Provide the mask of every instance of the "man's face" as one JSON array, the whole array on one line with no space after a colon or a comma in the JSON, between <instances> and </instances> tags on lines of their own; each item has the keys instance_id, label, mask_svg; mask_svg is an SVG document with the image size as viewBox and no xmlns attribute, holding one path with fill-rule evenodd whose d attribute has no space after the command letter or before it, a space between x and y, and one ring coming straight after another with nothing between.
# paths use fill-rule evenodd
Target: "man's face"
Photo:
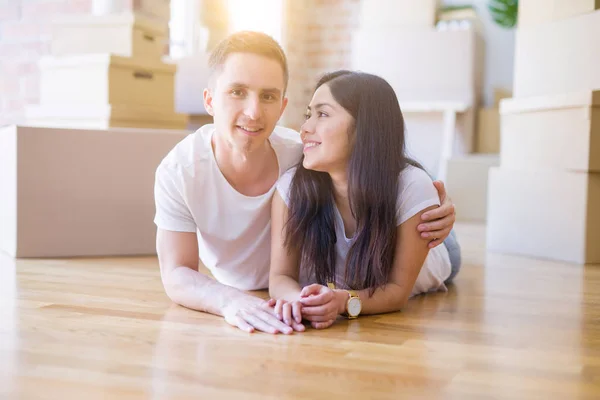
<instances>
[{"instance_id":1,"label":"man's face","mask_svg":"<svg viewBox=\"0 0 600 400\"><path fill-rule=\"evenodd\" d=\"M262 147L273 131L287 104L287 98L283 98L285 85L283 69L277 61L259 55L248 53L232 53L227 58L220 72L218 71L211 88L204 91L204 101L206 109L213 117L218 136L231 148L244 153L248 153Z\"/></svg>"}]
</instances>

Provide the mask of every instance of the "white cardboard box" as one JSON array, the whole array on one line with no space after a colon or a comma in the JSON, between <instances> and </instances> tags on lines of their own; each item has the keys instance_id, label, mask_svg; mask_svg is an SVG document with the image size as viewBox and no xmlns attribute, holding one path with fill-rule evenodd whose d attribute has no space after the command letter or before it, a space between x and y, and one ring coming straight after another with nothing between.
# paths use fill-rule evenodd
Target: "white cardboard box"
<instances>
[{"instance_id":1,"label":"white cardboard box","mask_svg":"<svg viewBox=\"0 0 600 400\"><path fill-rule=\"evenodd\" d=\"M108 53L124 57L149 59L155 62L159 61L163 55L167 41L167 25L130 13L119 14L102 16L71 16L53 20L52 29L51 54L56 56L90 54L95 53Z\"/></svg>"},{"instance_id":2,"label":"white cardboard box","mask_svg":"<svg viewBox=\"0 0 600 400\"><path fill-rule=\"evenodd\" d=\"M518 29L526 28L549 22L565 19L591 12L600 8L600 0L519 0Z\"/></svg>"},{"instance_id":3,"label":"white cardboard box","mask_svg":"<svg viewBox=\"0 0 600 400\"><path fill-rule=\"evenodd\" d=\"M14 257L114 256L155 254L156 228L153 221L155 211L154 196L154 179L156 168L167 153L180 141L188 135L187 131L126 129L96 130L56 129L21 126L9 126L0 129L0 185L2 192L0 199L0 250Z\"/></svg>"},{"instance_id":4,"label":"white cardboard box","mask_svg":"<svg viewBox=\"0 0 600 400\"><path fill-rule=\"evenodd\" d=\"M456 31L412 31L402 32L394 29L365 30L361 29L354 33L352 48L352 69L375 74L387 80L396 92L400 102L407 101L452 101L465 102L472 105L478 102L474 93L479 93L483 82L483 43L481 38L473 29Z\"/></svg>"},{"instance_id":5,"label":"white cardboard box","mask_svg":"<svg viewBox=\"0 0 600 400\"><path fill-rule=\"evenodd\" d=\"M369 0L361 2L359 22L360 29L377 29L390 27L390 28L410 30L421 29L434 29L437 18L437 11L440 4L440 0Z\"/></svg>"},{"instance_id":6,"label":"white cardboard box","mask_svg":"<svg viewBox=\"0 0 600 400\"><path fill-rule=\"evenodd\" d=\"M598 208L600 201L600 174L573 172L540 170L536 171L513 170L501 168L490 168L488 195L487 238L487 249L493 251L577 263L600 263L600 212Z\"/></svg>"},{"instance_id":7,"label":"white cardboard box","mask_svg":"<svg viewBox=\"0 0 600 400\"><path fill-rule=\"evenodd\" d=\"M518 29L516 35L514 81L514 97L528 97L568 93L585 90L600 90L600 46L598 42L600 35L600 10L594 12L525 29Z\"/></svg>"},{"instance_id":8,"label":"white cardboard box","mask_svg":"<svg viewBox=\"0 0 600 400\"><path fill-rule=\"evenodd\" d=\"M448 161L447 176L445 182L448 191L456 208L456 217L458 221L466 221L485 222L487 215L488 172L491 167L499 166L499 156L495 154L472 154L459 157L454 157Z\"/></svg>"},{"instance_id":9,"label":"white cardboard box","mask_svg":"<svg viewBox=\"0 0 600 400\"><path fill-rule=\"evenodd\" d=\"M130 106L116 105L101 105L95 106L75 104L68 105L64 104L55 105L47 104L45 105L29 105L26 110L27 124L32 126L53 127L67 127L85 129L103 129L119 127L130 128L167 129L183 130L188 128L188 115L169 112L159 107Z\"/></svg>"},{"instance_id":10,"label":"white cardboard box","mask_svg":"<svg viewBox=\"0 0 600 400\"><path fill-rule=\"evenodd\" d=\"M45 105L70 104L95 105L103 106L112 105L161 107L167 112L174 112L174 80L176 69L175 65L131 59L108 54L90 54L86 55L61 57L45 57L40 60L40 104Z\"/></svg>"},{"instance_id":11,"label":"white cardboard box","mask_svg":"<svg viewBox=\"0 0 600 400\"><path fill-rule=\"evenodd\" d=\"M210 74L208 63L209 54L205 53L201 53L175 60L177 67L177 72L175 76L175 108L177 112L193 114L207 114L204 105L203 94L203 90L208 87L209 76Z\"/></svg>"},{"instance_id":12,"label":"white cardboard box","mask_svg":"<svg viewBox=\"0 0 600 400\"><path fill-rule=\"evenodd\" d=\"M502 119L501 152L501 164L502 168L535 170L566 170L587 172L589 171L600 172L600 91L587 91L578 93L550 96L503 100L501 104Z\"/></svg>"}]
</instances>

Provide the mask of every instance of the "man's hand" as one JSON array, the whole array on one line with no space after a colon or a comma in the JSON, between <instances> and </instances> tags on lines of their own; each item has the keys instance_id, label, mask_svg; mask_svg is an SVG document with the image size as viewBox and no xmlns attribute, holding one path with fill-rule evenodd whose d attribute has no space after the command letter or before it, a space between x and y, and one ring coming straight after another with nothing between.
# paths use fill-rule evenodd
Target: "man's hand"
<instances>
[{"instance_id":1,"label":"man's hand","mask_svg":"<svg viewBox=\"0 0 600 400\"><path fill-rule=\"evenodd\" d=\"M275 304L275 300L265 301L261 299L259 303L250 302L243 304L238 304L234 303L224 309L223 314L225 319L230 325L235 326L247 332L251 333L257 330L268 333L276 334L279 333L290 334L294 331L304 331L304 324L293 322L289 325L282 322L277 316L274 309Z\"/></svg>"},{"instance_id":2,"label":"man's hand","mask_svg":"<svg viewBox=\"0 0 600 400\"><path fill-rule=\"evenodd\" d=\"M341 297L337 292L325 286L317 284L313 284L302 288L300 301L302 304L302 311L303 317L311 322L311 326L316 329L323 329L332 325L336 320L341 308Z\"/></svg>"},{"instance_id":3,"label":"man's hand","mask_svg":"<svg viewBox=\"0 0 600 400\"><path fill-rule=\"evenodd\" d=\"M427 212L422 215L422 221L431 221L429 222L419 224L417 229L421 234L421 238L430 238L429 249L433 248L439 245L446 239L453 227L456 219L454 205L446 192L444 185L442 181L434 181L433 183L438 191L439 197L441 202L441 206L433 210Z\"/></svg>"},{"instance_id":4,"label":"man's hand","mask_svg":"<svg viewBox=\"0 0 600 400\"><path fill-rule=\"evenodd\" d=\"M304 325L301 324L302 320L302 304L298 301L289 302L283 299L280 299L276 301L274 308L275 315L287 325L291 326L294 322L304 328Z\"/></svg>"}]
</instances>

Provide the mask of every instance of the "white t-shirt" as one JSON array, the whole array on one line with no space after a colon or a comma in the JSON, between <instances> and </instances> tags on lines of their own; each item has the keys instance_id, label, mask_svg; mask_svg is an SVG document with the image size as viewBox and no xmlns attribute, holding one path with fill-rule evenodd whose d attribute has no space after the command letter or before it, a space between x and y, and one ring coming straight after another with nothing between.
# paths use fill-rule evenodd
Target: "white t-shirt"
<instances>
[{"instance_id":1,"label":"white t-shirt","mask_svg":"<svg viewBox=\"0 0 600 400\"><path fill-rule=\"evenodd\" d=\"M161 229L182 232L196 232L198 236L199 256L202 262L219 282L244 290L254 290L268 288L268 282L271 244L270 240L271 202L276 184L264 195L249 197L241 194L232 187L222 174L216 162L211 143L212 136L215 131L214 124L204 126L178 143L163 160L157 169L155 180L155 195L156 213L154 222ZM279 177L299 162L302 152L300 136L296 131L277 126L269 139L279 164Z\"/></svg>"},{"instance_id":2,"label":"white t-shirt","mask_svg":"<svg viewBox=\"0 0 600 400\"><path fill-rule=\"evenodd\" d=\"M396 226L400 225L424 209L433 205L440 205L439 197L430 177L421 169L408 165L400 174L399 178L396 219ZM444 281L451 275L451 266L448 251L444 245L439 245L429 251L412 291L411 296L422 293L441 290L447 291ZM346 257L353 241L346 237L343 221L338 209L334 206L335 211L336 249L336 287L348 289L344 281ZM297 168L292 168L282 176L277 184L277 189L285 203L289 205L289 192L292 178ZM309 276L307 268L300 268L300 286L316 283L315 275Z\"/></svg>"}]
</instances>

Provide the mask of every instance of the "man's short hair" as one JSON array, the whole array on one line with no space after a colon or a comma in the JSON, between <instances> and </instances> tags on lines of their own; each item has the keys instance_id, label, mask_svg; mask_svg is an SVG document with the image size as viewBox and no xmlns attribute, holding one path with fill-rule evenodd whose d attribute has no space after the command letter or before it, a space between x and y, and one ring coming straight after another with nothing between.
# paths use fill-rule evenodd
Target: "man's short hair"
<instances>
[{"instance_id":1,"label":"man's short hair","mask_svg":"<svg viewBox=\"0 0 600 400\"><path fill-rule=\"evenodd\" d=\"M208 63L210 74L210 79L212 83L216 72L221 70L228 56L233 53L249 53L263 56L276 61L281 65L284 73L284 90L287 88L289 76L287 61L284 51L278 43L270 36L264 33L251 31L241 31L230 35L217 44L211 53Z\"/></svg>"}]
</instances>

